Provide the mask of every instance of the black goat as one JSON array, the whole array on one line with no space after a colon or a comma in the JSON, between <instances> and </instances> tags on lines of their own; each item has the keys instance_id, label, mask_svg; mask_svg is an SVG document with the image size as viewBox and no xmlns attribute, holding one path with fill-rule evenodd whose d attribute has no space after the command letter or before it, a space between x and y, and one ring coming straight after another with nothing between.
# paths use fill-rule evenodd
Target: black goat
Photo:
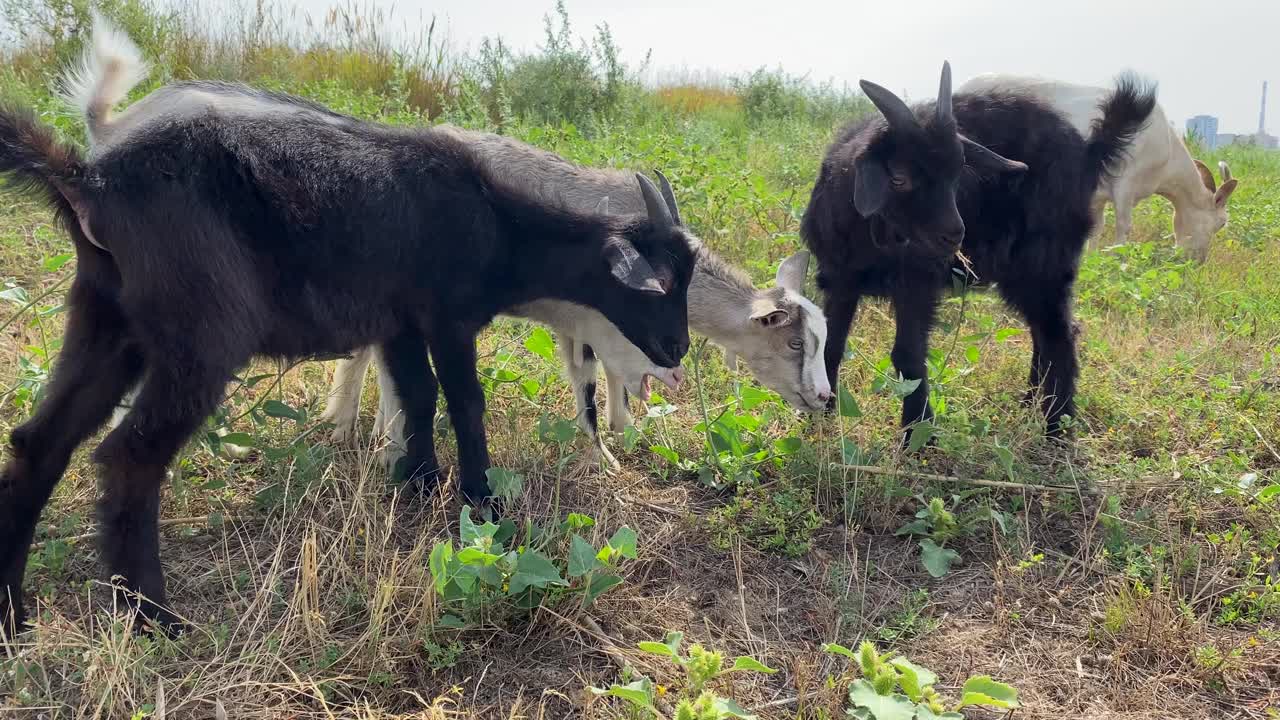
<instances>
[{"instance_id":1,"label":"black goat","mask_svg":"<svg viewBox=\"0 0 1280 720\"><path fill-rule=\"evenodd\" d=\"M105 422L127 389L141 379L141 389L129 413L92 456L101 467L100 532L104 562L142 614L165 628L176 623L166 604L156 525L165 467L221 400L227 380L255 356L306 357L379 344L406 412L409 478L425 485L439 471L431 431L438 385L424 357L429 350L457 432L462 491L474 502L489 496L483 394L476 372L475 336L500 310L540 298L558 298L598 309L659 366L675 367L688 349L686 292L695 262L696 240L674 220L678 212L647 179L637 175L649 216L612 217L572 210L552 194L515 186L450 132L384 127L338 115L306 101L232 85L181 82L154 92L109 124L104 113L88 113L95 145L88 160L62 143L27 110L0 109L0 173L42 193L72 236L79 264L68 298L68 325L56 372L35 415L11 433L11 458L0 475L0 628L22 621L21 583L35 523L75 449ZM111 81L120 64L109 63L92 86L121 96L91 99L90 107L111 108L128 88Z\"/></svg>"},{"instance_id":2,"label":"black goat","mask_svg":"<svg viewBox=\"0 0 1280 720\"><path fill-rule=\"evenodd\" d=\"M1090 202L1096 187L1147 121L1155 102L1155 91L1126 76L1102 103L1103 113L1086 141L1061 115L1026 95L995 93L951 96L950 66L944 64L938 101L910 107L886 89L864 80L860 86L884 117L871 116L844 129L826 155L802 223L802 236L818 261L818 284L824 290L828 332L825 361L833 388L859 298L866 295L890 298L897 323L892 361L904 378L921 382L903 402L902 426L932 418L926 367L928 335L940 297L956 275L980 283L995 282L1002 297L1026 319L1033 336L1032 393L1040 390L1051 433L1059 432L1063 415L1072 415L1077 367L1071 313L1072 291L1080 256L1093 224Z\"/></svg>"}]
</instances>

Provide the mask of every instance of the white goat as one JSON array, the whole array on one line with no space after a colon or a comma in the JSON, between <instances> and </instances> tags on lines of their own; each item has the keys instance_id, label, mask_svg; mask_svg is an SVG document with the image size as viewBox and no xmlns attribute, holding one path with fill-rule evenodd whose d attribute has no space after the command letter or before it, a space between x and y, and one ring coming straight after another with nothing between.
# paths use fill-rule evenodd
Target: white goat
<instances>
[{"instance_id":1,"label":"white goat","mask_svg":"<svg viewBox=\"0 0 1280 720\"><path fill-rule=\"evenodd\" d=\"M1100 229L1102 213L1108 200L1115 206L1117 244L1126 242L1131 228L1133 209L1137 202L1154 194L1162 195L1173 204L1175 241L1193 260L1204 261L1212 239L1228 222L1227 203L1237 184L1225 162L1218 163L1223 181L1218 187L1206 164L1192 158L1180 134L1171 127L1162 108L1157 104L1146 127L1133 141L1129 154L1114 177L1103 179L1096 194L1094 208ZM1024 92L1039 99L1065 115L1082 135L1088 136L1092 122L1100 116L1099 102L1112 90L1106 88L1081 85L1040 77L993 73L976 76L958 88L960 93L981 93L999 90Z\"/></svg>"},{"instance_id":2,"label":"white goat","mask_svg":"<svg viewBox=\"0 0 1280 720\"><path fill-rule=\"evenodd\" d=\"M760 382L777 392L794 407L808 412L823 409L832 394L823 363L827 323L820 309L801 294L809 260L808 252L800 251L780 263L774 289L757 289L743 274L703 248L689 287L689 327L725 348L727 364L733 369L739 356ZM658 368L599 312L579 305L553 300L540 300L511 309L508 315L533 320L552 328L574 392L578 425L591 439L596 452L614 468L618 464L599 436L595 396L598 365L604 366L607 385L606 405L610 429L620 431L632 423L627 396L649 397L649 378L655 378L674 390L684 378L681 369ZM398 398L374 348L366 348L338 363L323 419L334 424L333 441L345 442L353 437L358 416L360 392L370 362L378 360L379 399L373 435L388 438L385 461L392 464L403 454L404 440L403 424Z\"/></svg>"}]
</instances>

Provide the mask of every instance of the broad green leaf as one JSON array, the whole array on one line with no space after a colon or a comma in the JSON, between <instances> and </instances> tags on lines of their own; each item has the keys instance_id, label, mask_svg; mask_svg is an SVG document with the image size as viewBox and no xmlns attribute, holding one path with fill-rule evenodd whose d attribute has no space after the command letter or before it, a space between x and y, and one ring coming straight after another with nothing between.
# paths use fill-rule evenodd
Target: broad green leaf
<instances>
[{"instance_id":1,"label":"broad green leaf","mask_svg":"<svg viewBox=\"0 0 1280 720\"><path fill-rule=\"evenodd\" d=\"M751 410L770 399L770 393L758 388L744 385L740 387L738 393L741 400L741 407L745 410Z\"/></svg>"},{"instance_id":2,"label":"broad green leaf","mask_svg":"<svg viewBox=\"0 0 1280 720\"><path fill-rule=\"evenodd\" d=\"M910 434L910 438L908 446L908 451L914 453L918 451L926 445L934 435L935 429L934 425L930 422L926 421L920 421L913 426Z\"/></svg>"},{"instance_id":3,"label":"broad green leaf","mask_svg":"<svg viewBox=\"0 0 1280 720\"><path fill-rule=\"evenodd\" d=\"M562 526L567 531L575 531L592 527L596 524L594 519L588 515L576 513L569 513Z\"/></svg>"},{"instance_id":4,"label":"broad green leaf","mask_svg":"<svg viewBox=\"0 0 1280 720\"><path fill-rule=\"evenodd\" d=\"M953 550L937 545L932 539L926 538L920 541L922 563L931 576L935 578L941 578L948 573L953 562L959 560L959 555Z\"/></svg>"},{"instance_id":5,"label":"broad green leaf","mask_svg":"<svg viewBox=\"0 0 1280 720\"><path fill-rule=\"evenodd\" d=\"M615 575L597 575L593 577L589 586L586 590L586 602L589 604L594 602L598 597L617 585L622 583L623 579L619 576Z\"/></svg>"},{"instance_id":6,"label":"broad green leaf","mask_svg":"<svg viewBox=\"0 0 1280 720\"><path fill-rule=\"evenodd\" d=\"M675 651L669 646L662 643L651 641L642 641L636 645L640 650L657 655L674 658L678 657Z\"/></svg>"},{"instance_id":7,"label":"broad green leaf","mask_svg":"<svg viewBox=\"0 0 1280 720\"><path fill-rule=\"evenodd\" d=\"M628 701L634 706L648 710L656 715L658 711L652 704L651 695L651 684L643 679L624 685L612 685L607 691L592 687L591 692L598 696L607 696L616 697Z\"/></svg>"},{"instance_id":8,"label":"broad green leaf","mask_svg":"<svg viewBox=\"0 0 1280 720\"><path fill-rule=\"evenodd\" d=\"M254 446L255 442L254 438L247 433L239 432L234 433L229 433L220 437L220 442L224 444L239 445L239 446L250 447Z\"/></svg>"},{"instance_id":9,"label":"broad green leaf","mask_svg":"<svg viewBox=\"0 0 1280 720\"><path fill-rule=\"evenodd\" d=\"M924 535L929 533L929 520L926 518L920 518L904 525L895 532L895 535L899 536L911 534L912 535Z\"/></svg>"},{"instance_id":10,"label":"broad green leaf","mask_svg":"<svg viewBox=\"0 0 1280 720\"><path fill-rule=\"evenodd\" d=\"M465 505L460 512L460 525L459 529L460 541L463 546L469 546L475 544L482 536L477 527L473 522L471 518L472 509L469 505Z\"/></svg>"},{"instance_id":11,"label":"broad green leaf","mask_svg":"<svg viewBox=\"0 0 1280 720\"><path fill-rule=\"evenodd\" d=\"M857 660L857 655L850 649L837 643L827 643L822 645L822 651L833 654L841 655L851 660Z\"/></svg>"},{"instance_id":12,"label":"broad green leaf","mask_svg":"<svg viewBox=\"0 0 1280 720\"><path fill-rule=\"evenodd\" d=\"M450 578L450 564L453 558L453 549L451 540L435 544L429 558L429 568L433 578L435 586L438 592L443 595Z\"/></svg>"},{"instance_id":13,"label":"broad green leaf","mask_svg":"<svg viewBox=\"0 0 1280 720\"><path fill-rule=\"evenodd\" d=\"M26 290L19 286L10 286L0 292L0 299L8 301L16 305L21 306L27 305L31 300Z\"/></svg>"},{"instance_id":14,"label":"broad green leaf","mask_svg":"<svg viewBox=\"0 0 1280 720\"><path fill-rule=\"evenodd\" d=\"M679 455L673 450L664 446L658 445L650 446L650 450L670 463L674 465L679 464L680 460Z\"/></svg>"},{"instance_id":15,"label":"broad green leaf","mask_svg":"<svg viewBox=\"0 0 1280 720\"><path fill-rule=\"evenodd\" d=\"M843 385L840 385L838 392L839 415L843 417L857 418L862 416L862 412L856 401L853 397Z\"/></svg>"},{"instance_id":16,"label":"broad green leaf","mask_svg":"<svg viewBox=\"0 0 1280 720\"><path fill-rule=\"evenodd\" d=\"M548 361L554 361L555 355L555 345L552 337L546 329L540 326L536 326L531 332L529 336L524 342L524 347L530 351Z\"/></svg>"},{"instance_id":17,"label":"broad green leaf","mask_svg":"<svg viewBox=\"0 0 1280 720\"><path fill-rule=\"evenodd\" d=\"M738 718L741 720L756 720L757 716L748 712L735 703L733 700L716 697L714 705L715 709L720 713L720 717Z\"/></svg>"},{"instance_id":18,"label":"broad green leaf","mask_svg":"<svg viewBox=\"0 0 1280 720\"><path fill-rule=\"evenodd\" d=\"M957 710L968 706L975 705L1005 709L1012 709L1020 707L1017 697L1017 690L1011 686L994 680L988 675L969 677L962 689L962 698Z\"/></svg>"},{"instance_id":19,"label":"broad green leaf","mask_svg":"<svg viewBox=\"0 0 1280 720\"><path fill-rule=\"evenodd\" d=\"M842 440L842 463L846 465L866 465L870 464L870 460L869 456L850 440L846 438Z\"/></svg>"},{"instance_id":20,"label":"broad green leaf","mask_svg":"<svg viewBox=\"0 0 1280 720\"><path fill-rule=\"evenodd\" d=\"M491 565L501 558L501 556L486 552L476 547L464 547L457 552L456 557L460 563L472 565Z\"/></svg>"},{"instance_id":21,"label":"broad green leaf","mask_svg":"<svg viewBox=\"0 0 1280 720\"><path fill-rule=\"evenodd\" d=\"M445 614L440 618L436 624L442 627L454 629L462 629L466 627L465 622L460 618L451 614Z\"/></svg>"},{"instance_id":22,"label":"broad green leaf","mask_svg":"<svg viewBox=\"0 0 1280 720\"><path fill-rule=\"evenodd\" d=\"M755 659L747 656L742 656L735 659L733 666L727 672L744 671L750 671L768 674L772 674L777 672L777 670L766 666L762 663Z\"/></svg>"},{"instance_id":23,"label":"broad green leaf","mask_svg":"<svg viewBox=\"0 0 1280 720\"><path fill-rule=\"evenodd\" d=\"M568 560L568 576L575 578L580 577L595 570L599 566L596 556L596 549L576 533L571 536L571 545Z\"/></svg>"},{"instance_id":24,"label":"broad green leaf","mask_svg":"<svg viewBox=\"0 0 1280 720\"><path fill-rule=\"evenodd\" d=\"M519 556L516 567L516 571L510 579L508 594L514 596L531 587L542 589L552 585L568 585L561 577L557 568L543 555L536 551L528 550Z\"/></svg>"},{"instance_id":25,"label":"broad green leaf","mask_svg":"<svg viewBox=\"0 0 1280 720\"><path fill-rule=\"evenodd\" d=\"M935 673L925 668L915 665L905 658L895 658L889 662L900 672L899 684L910 699L916 702L920 702L924 689L937 683L938 678Z\"/></svg>"},{"instance_id":26,"label":"broad green leaf","mask_svg":"<svg viewBox=\"0 0 1280 720\"><path fill-rule=\"evenodd\" d=\"M965 348L965 356L967 361L971 364L977 364L980 359L980 349L975 345L971 345Z\"/></svg>"},{"instance_id":27,"label":"broad green leaf","mask_svg":"<svg viewBox=\"0 0 1280 720\"><path fill-rule=\"evenodd\" d=\"M901 399L909 396L917 390L923 380L919 379L905 379L900 374L897 378L891 381L893 393L897 397Z\"/></svg>"},{"instance_id":28,"label":"broad green leaf","mask_svg":"<svg viewBox=\"0 0 1280 720\"><path fill-rule=\"evenodd\" d=\"M486 476L493 494L508 501L513 501L519 498L523 493L523 475L504 468L498 468L491 467L486 472Z\"/></svg>"},{"instance_id":29,"label":"broad green leaf","mask_svg":"<svg viewBox=\"0 0 1280 720\"><path fill-rule=\"evenodd\" d=\"M862 707L869 711L874 720L911 720L915 717L916 705L903 695L897 694L882 696L878 694L868 681L861 679L852 684L849 693L849 701L856 707Z\"/></svg>"},{"instance_id":30,"label":"broad green leaf","mask_svg":"<svg viewBox=\"0 0 1280 720\"><path fill-rule=\"evenodd\" d=\"M1257 493L1256 498L1259 502L1267 502L1280 495L1280 484L1273 484L1263 488Z\"/></svg>"},{"instance_id":31,"label":"broad green leaf","mask_svg":"<svg viewBox=\"0 0 1280 720\"><path fill-rule=\"evenodd\" d=\"M55 272L60 269L70 260L74 257L74 253L65 253L46 258L43 263L44 269L48 272Z\"/></svg>"},{"instance_id":32,"label":"broad green leaf","mask_svg":"<svg viewBox=\"0 0 1280 720\"><path fill-rule=\"evenodd\" d=\"M298 422L303 422L304 416L301 412L286 404L277 400L268 400L263 404L262 408L267 416L284 419L288 419Z\"/></svg>"},{"instance_id":33,"label":"broad green leaf","mask_svg":"<svg viewBox=\"0 0 1280 720\"><path fill-rule=\"evenodd\" d=\"M790 455L795 453L800 450L803 445L803 441L797 437L793 436L779 439L774 442L774 452L779 455Z\"/></svg>"},{"instance_id":34,"label":"broad green leaf","mask_svg":"<svg viewBox=\"0 0 1280 720\"><path fill-rule=\"evenodd\" d=\"M609 539L608 544L614 551L629 559L637 559L638 555L637 550L637 537L636 532L625 525L616 531L613 536Z\"/></svg>"},{"instance_id":35,"label":"broad green leaf","mask_svg":"<svg viewBox=\"0 0 1280 720\"><path fill-rule=\"evenodd\" d=\"M1005 328L995 332L994 338L998 342L1005 342L1010 338L1018 335L1024 332L1019 328Z\"/></svg>"}]
</instances>

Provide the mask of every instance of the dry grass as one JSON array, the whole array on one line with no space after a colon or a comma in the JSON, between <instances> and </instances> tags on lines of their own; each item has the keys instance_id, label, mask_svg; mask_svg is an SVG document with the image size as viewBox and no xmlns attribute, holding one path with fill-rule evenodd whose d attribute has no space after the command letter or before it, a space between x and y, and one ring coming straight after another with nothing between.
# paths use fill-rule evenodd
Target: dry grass
<instances>
[{"instance_id":1,"label":"dry grass","mask_svg":"<svg viewBox=\"0 0 1280 720\"><path fill-rule=\"evenodd\" d=\"M451 476L426 498L399 494L376 459L379 439L364 437L356 448L332 448L315 423L236 424L267 447L314 446L315 462L256 454L238 461L189 447L165 496L163 544L173 607L193 628L178 640L138 637L112 609L92 544L93 470L81 451L42 519L25 593L37 610L36 627L0 649L0 718L156 717L227 718L623 719L620 708L588 694L630 664L674 689L681 679L635 646L673 629L729 655L751 654L781 671L771 676L738 676L718 688L767 719L829 720L843 715L845 663L820 651L821 643L872 640L937 671L948 694L972 674L988 673L1020 688L1026 718L1268 718L1280 704L1280 633L1264 604L1267 578L1279 578L1280 513L1249 492L1280 480L1280 318L1277 163L1250 156L1233 208L1236 219L1204 268L1189 269L1167 255L1120 257L1112 250L1089 259L1080 285L1082 340L1081 418L1072 446L1044 443L1036 411L1019 405L1030 351L1029 337L961 339L1022 324L989 295L947 304L934 343L947 360L935 369L944 404L937 445L912 458L896 453L898 400L874 388L894 332L888 306L870 301L861 310L842 380L861 404L862 418L800 419L768 400L752 412L765 439L801 438L801 450L778 464L766 463L748 493L710 489L647 449L661 443L705 469L700 400L716 409L739 394L741 382L710 352L700 383L667 397L678 412L639 423L644 436L616 476L604 476L580 451L538 441L538 416L569 417L574 403L557 367L521 349L529 326L502 320L482 339L482 366L508 370L543 386L531 401L507 384L493 391L487 423L494 465L525 474L525 493L508 511L516 521L552 526L571 511L594 516L597 544L623 524L638 531L640 558L624 567L625 582L584 610L576 598L514 616L501 608L464 631L444 627L427 560L434 543L458 535L459 504ZM732 120L745 128L736 96L694 84L658 91L656 105L672 112L654 127L620 127L586 140L555 128L537 136L562 152L642 167L674 165L684 212L712 246L766 281L772 261L789 253L813 166L829 129L703 137L689 158L667 136ZM459 78L446 53L405 59L369 29L364 12L340 11L314 25L271 26L268 5L243 9L242 29L225 38L171 35L159 48L173 74L337 84L392 107L411 106L435 115ZM23 387L38 386L61 331L62 314L24 312L0 302L0 436L26 418ZM68 243L34 204L7 196L0 208L0 277L36 295L66 281L75 263L50 272L43 261L68 251ZM894 534L920 507L915 495L946 498L960 514L991 510L951 544L963 560L942 580L924 572L915 541ZM319 415L331 368L309 362L231 399L238 411L269 395ZM919 480L923 473L1082 489L1078 493ZM1135 240L1163 244L1168 209L1145 205ZM837 469L845 442L901 476ZM793 552L790 556L758 549L778 513ZM1179 276L1154 294L1136 278ZM18 53L17 76L46 68ZM441 460L450 468L453 438L441 430ZM805 499L800 512L770 504L784 496ZM1009 470L999 461L996 442L1015 458ZM762 201L743 185L772 188ZM726 167L751 176L735 186ZM428 30L424 48L446 47Z\"/></svg>"}]
</instances>

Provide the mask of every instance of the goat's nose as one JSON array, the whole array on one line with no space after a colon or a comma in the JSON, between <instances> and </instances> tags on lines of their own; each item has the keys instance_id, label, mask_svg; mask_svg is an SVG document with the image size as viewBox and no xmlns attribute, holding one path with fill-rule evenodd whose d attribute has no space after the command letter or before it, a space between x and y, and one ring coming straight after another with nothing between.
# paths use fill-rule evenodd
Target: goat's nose
<instances>
[{"instance_id":1,"label":"goat's nose","mask_svg":"<svg viewBox=\"0 0 1280 720\"><path fill-rule=\"evenodd\" d=\"M689 341L681 341L677 340L668 345L668 350L672 361L679 363L686 354L689 346Z\"/></svg>"},{"instance_id":2,"label":"goat's nose","mask_svg":"<svg viewBox=\"0 0 1280 720\"><path fill-rule=\"evenodd\" d=\"M963 226L945 230L939 233L938 238L942 243L958 246L962 243L965 235L965 230Z\"/></svg>"}]
</instances>

